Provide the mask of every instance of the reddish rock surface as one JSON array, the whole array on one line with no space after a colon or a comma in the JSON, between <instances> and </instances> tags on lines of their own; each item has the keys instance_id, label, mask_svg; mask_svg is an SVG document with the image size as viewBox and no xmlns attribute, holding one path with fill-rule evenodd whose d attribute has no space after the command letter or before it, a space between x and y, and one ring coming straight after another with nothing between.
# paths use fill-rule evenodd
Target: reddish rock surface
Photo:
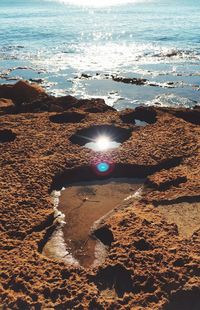
<instances>
[{"instance_id":1,"label":"reddish rock surface","mask_svg":"<svg viewBox=\"0 0 200 310\"><path fill-rule=\"evenodd\" d=\"M11 99L0 98L0 108L6 108L14 106L14 104Z\"/></svg>"},{"instance_id":2,"label":"reddish rock surface","mask_svg":"<svg viewBox=\"0 0 200 310\"><path fill-rule=\"evenodd\" d=\"M15 108L15 106L12 100L10 99L0 98L0 116L3 113L7 113L12 112Z\"/></svg>"},{"instance_id":3,"label":"reddish rock surface","mask_svg":"<svg viewBox=\"0 0 200 310\"><path fill-rule=\"evenodd\" d=\"M199 107L195 111L184 109L141 108L119 112L106 106L102 100L79 100L72 97L56 98L46 95L43 90L37 88L29 94L30 86L21 82L16 86L0 86L0 97L10 99L15 103L15 111L6 112L1 110L0 127L2 138L13 136L10 140L0 142L0 164L1 258L1 305L3 309L162 309L167 310L188 309L195 310L200 308L200 211L200 155L199 151L200 141L200 129L198 125ZM90 163L95 157L112 159L115 164L113 177L126 176L146 178L145 184L141 198L130 200L101 223L113 236L108 255L104 264L93 269L71 266L59 260L47 258L41 254L44 245L55 227L53 208L50 197L51 190L69 182L96 178ZM125 129L131 130L131 136L119 148L100 155L77 144L73 144L69 139L78 131L95 125L110 125ZM193 209L195 203L195 226L186 234L175 211L173 218L168 216L168 210L183 203L188 204L183 209L188 223L193 221ZM134 126L135 116L150 123L145 127ZM13 95L15 90L21 88L17 96Z\"/></svg>"},{"instance_id":4,"label":"reddish rock surface","mask_svg":"<svg viewBox=\"0 0 200 310\"><path fill-rule=\"evenodd\" d=\"M45 92L41 87L36 84L32 84L32 85L27 82L23 81L20 81L13 85L0 85L0 98L5 98L10 99L17 104L18 104L29 101L27 102L29 102L37 98L41 95L43 95L46 93Z\"/></svg>"}]
</instances>

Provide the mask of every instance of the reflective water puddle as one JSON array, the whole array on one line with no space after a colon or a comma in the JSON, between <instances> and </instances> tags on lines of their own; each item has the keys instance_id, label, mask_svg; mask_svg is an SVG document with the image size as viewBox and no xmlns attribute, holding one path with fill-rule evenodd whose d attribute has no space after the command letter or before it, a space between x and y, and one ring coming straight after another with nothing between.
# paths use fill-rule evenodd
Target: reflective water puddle
<instances>
[{"instance_id":1,"label":"reflective water puddle","mask_svg":"<svg viewBox=\"0 0 200 310\"><path fill-rule=\"evenodd\" d=\"M109 243L103 243L91 236L91 229L95 223L111 212L115 208L119 207L128 196L130 203L132 198L137 196L139 190L143 184L144 179L132 179L124 178L122 179L110 179L101 181L85 182L69 185L60 192L56 192L57 196L53 193L55 200L56 198L57 208L55 214L62 224L62 228L57 230L46 244L43 250L44 255L51 257L64 259L67 263L79 264L85 267L88 267L102 263L105 258Z\"/></svg>"},{"instance_id":2,"label":"reflective water puddle","mask_svg":"<svg viewBox=\"0 0 200 310\"><path fill-rule=\"evenodd\" d=\"M116 141L112 141L108 136L99 136L96 140L89 142L85 144L85 147L93 150L94 151L106 151L110 149L118 148L118 147L122 144Z\"/></svg>"}]
</instances>

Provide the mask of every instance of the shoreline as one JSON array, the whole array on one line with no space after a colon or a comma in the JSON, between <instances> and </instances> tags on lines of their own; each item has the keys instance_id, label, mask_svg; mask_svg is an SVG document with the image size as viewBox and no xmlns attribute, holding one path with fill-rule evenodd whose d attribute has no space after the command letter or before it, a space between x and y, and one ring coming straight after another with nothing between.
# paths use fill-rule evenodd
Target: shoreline
<instances>
[{"instance_id":1,"label":"shoreline","mask_svg":"<svg viewBox=\"0 0 200 310\"><path fill-rule=\"evenodd\" d=\"M183 310L187 300L198 307L200 292L200 280L198 276L200 237L200 217L200 183L199 179L200 145L200 107L196 106L192 109L148 106L118 111L106 105L103 99L78 99L72 96L56 97L49 95L38 85L21 81L14 85L0 85L0 135L1 157L0 182L1 224L2 266L3 270L1 304L8 309L51 308L60 309L105 309L129 307L129 308L172 309L174 304ZM95 180L105 180L109 177L146 177L142 196L135 201L127 202L127 207L116 210L100 224L113 234L113 239L109 247L105 262L98 267L85 269L79 266L68 265L56 258L48 258L42 254L44 246L55 229L53 204L50 195L52 191L62 188L64 184ZM96 126L108 128L114 132L130 132L118 148L102 153L88 149L71 138L78 133L87 130L93 131ZM100 161L112 163L113 167L109 175L95 174L92 164ZM138 126L136 120L146 122L145 126ZM192 228L190 222L194 224Z\"/></svg>"},{"instance_id":2,"label":"shoreline","mask_svg":"<svg viewBox=\"0 0 200 310\"><path fill-rule=\"evenodd\" d=\"M144 63L137 61L128 69L123 67L117 69L111 68L107 70L103 68L90 68L86 64L85 69L73 67L65 68L64 61L60 63L58 58L58 65L56 70L47 66L42 67L41 63L38 64L27 60L21 61L20 59L13 62L11 58L7 65L2 66L2 71L0 75L0 83L13 84L20 80L26 80L32 83L36 83L40 86L45 88L47 93L54 96L59 97L67 95L72 95L80 99L85 99L100 98L105 100L106 104L113 107L118 110L122 110L126 108L134 108L141 105L153 105L163 107L173 107L180 106L189 108L199 104L199 92L200 88L199 81L199 74L197 64L199 60L196 54L197 59L187 59L187 53L180 50L173 49L159 54L151 55L152 59L151 61L147 59ZM64 60L66 55L63 54ZM185 71L182 69L186 67Z\"/></svg>"}]
</instances>

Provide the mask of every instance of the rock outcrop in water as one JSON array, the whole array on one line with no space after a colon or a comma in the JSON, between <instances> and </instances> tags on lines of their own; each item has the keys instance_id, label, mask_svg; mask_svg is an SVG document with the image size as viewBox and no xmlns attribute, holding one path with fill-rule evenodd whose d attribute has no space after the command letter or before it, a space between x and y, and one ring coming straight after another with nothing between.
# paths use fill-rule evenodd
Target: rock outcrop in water
<instances>
[{"instance_id":1,"label":"rock outcrop in water","mask_svg":"<svg viewBox=\"0 0 200 310\"><path fill-rule=\"evenodd\" d=\"M113 76L112 79L117 82L120 82L128 84L143 85L145 85L147 81L147 79L137 78L128 78L116 76Z\"/></svg>"},{"instance_id":2,"label":"rock outcrop in water","mask_svg":"<svg viewBox=\"0 0 200 310\"><path fill-rule=\"evenodd\" d=\"M0 171L1 249L1 305L3 309L161 309L169 310L178 309L188 309L195 310L200 308L200 279L199 275L200 258L199 254L200 246L200 150L199 106L195 110L145 107L119 112L105 105L102 99L80 100L70 96L59 98L49 96L40 88L21 82L12 86L0 86L0 127L1 167ZM50 259L42 255L42 249L56 228L53 207L50 197L50 192L65 183L97 178L91 166L91 161L96 157L103 160L110 159L115 165L111 176L117 177L124 176L147 178L141 196L133 197L109 216L102 224L113 236L112 240L106 240L107 233L101 241L109 244L109 252L104 264L93 269L68 265L59 259ZM94 152L70 141L70 138L80 130L92 127L95 125L114 125L131 131L131 136L119 148L102 154ZM149 123L144 127L135 126L135 118Z\"/></svg>"},{"instance_id":3,"label":"rock outcrop in water","mask_svg":"<svg viewBox=\"0 0 200 310\"><path fill-rule=\"evenodd\" d=\"M11 113L15 114L20 113L32 113L41 112L60 112L67 111L71 108L84 110L86 112L90 112L92 113L108 111L114 111L114 109L105 105L104 99L78 99L70 95L62 97L56 98L57 97L47 95L41 87L36 84L30 84L24 81L20 81L14 85L0 85L0 115L6 113Z\"/></svg>"},{"instance_id":4,"label":"rock outcrop in water","mask_svg":"<svg viewBox=\"0 0 200 310\"><path fill-rule=\"evenodd\" d=\"M41 95L46 96L45 92L41 87L36 84L34 84L32 85L27 82L23 81L20 81L13 85L0 85L0 98L6 98L11 100L17 105L19 105L25 102L30 102L37 98L41 96Z\"/></svg>"}]
</instances>

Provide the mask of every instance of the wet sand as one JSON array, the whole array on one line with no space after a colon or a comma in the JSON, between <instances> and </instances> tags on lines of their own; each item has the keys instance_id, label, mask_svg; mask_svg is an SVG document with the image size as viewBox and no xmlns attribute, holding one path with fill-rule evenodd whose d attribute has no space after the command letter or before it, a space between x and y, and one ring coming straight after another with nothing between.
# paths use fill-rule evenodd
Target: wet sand
<instances>
[{"instance_id":1,"label":"wet sand","mask_svg":"<svg viewBox=\"0 0 200 310\"><path fill-rule=\"evenodd\" d=\"M89 267L95 261L95 251L96 241L91 237L90 232L91 228L95 222L105 215L110 211L120 205L124 199L132 194L142 186L141 180L135 179L110 179L110 180L94 182L86 182L72 185L67 187L61 193L58 209L65 214L65 218L66 224L63 228L64 236L69 252L85 267Z\"/></svg>"}]
</instances>

